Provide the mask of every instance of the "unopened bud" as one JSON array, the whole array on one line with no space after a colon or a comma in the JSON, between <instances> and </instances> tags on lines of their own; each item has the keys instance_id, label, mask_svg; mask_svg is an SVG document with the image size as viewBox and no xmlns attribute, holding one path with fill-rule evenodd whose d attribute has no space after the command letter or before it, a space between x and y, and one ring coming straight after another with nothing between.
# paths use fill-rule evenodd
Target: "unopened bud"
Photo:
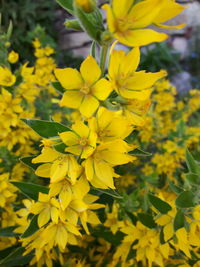
<instances>
[{"instance_id":1,"label":"unopened bud","mask_svg":"<svg viewBox=\"0 0 200 267\"><path fill-rule=\"evenodd\" d=\"M93 12L95 10L96 6L96 0L75 0L77 7L83 10L84 12L89 13Z\"/></svg>"},{"instance_id":2,"label":"unopened bud","mask_svg":"<svg viewBox=\"0 0 200 267\"><path fill-rule=\"evenodd\" d=\"M64 24L66 28L71 29L78 30L76 31L81 31L82 29L78 21L79 20L73 19L71 20L66 20Z\"/></svg>"}]
</instances>

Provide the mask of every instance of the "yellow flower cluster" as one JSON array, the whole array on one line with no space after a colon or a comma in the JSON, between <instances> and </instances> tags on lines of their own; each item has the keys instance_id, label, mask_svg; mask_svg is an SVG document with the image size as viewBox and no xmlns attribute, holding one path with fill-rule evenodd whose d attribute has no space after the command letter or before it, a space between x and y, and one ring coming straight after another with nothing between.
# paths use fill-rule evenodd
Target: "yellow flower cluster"
<instances>
[{"instance_id":1,"label":"yellow flower cluster","mask_svg":"<svg viewBox=\"0 0 200 267\"><path fill-rule=\"evenodd\" d=\"M12 226L14 234L21 235L19 241L24 249L23 256L30 257L29 265L45 266L52 267L55 261L62 265L77 266L150 266L167 264L180 253L184 255L177 260L190 259L192 247L198 257L199 238L195 238L199 229L199 205L188 211L190 219L185 219L191 235L188 234L183 226L173 230L174 217L177 211L174 194L165 189L162 193L147 185L146 180L139 184L137 174L133 175L134 161L136 169L140 169L142 160L136 161L136 155L141 152L134 136L135 130L139 131L140 144L144 142L156 144L157 140L161 141L172 131L176 131L178 124L177 119L171 120L173 112L176 108L175 89L163 78L168 74L164 70L154 73L138 70L140 59L140 46L155 42L161 42L167 38L166 34L154 31L148 27L154 25L163 28L172 28L162 24L179 14L184 8L173 0L145 0L141 1L125 0L115 0L103 6L107 13L108 31L102 25L89 25L96 19L102 19L93 0L73 2L73 11L71 5L67 6L67 10L78 17L77 25L81 21L81 28L87 32L101 48L100 61L93 51L82 63L79 70L71 68L57 68L52 57L54 51L50 46L42 47L38 39L34 40L36 62L34 67L29 67L26 62L17 73L6 67L0 67L0 84L1 88L0 103L0 118L3 122L1 126L0 146L6 146L16 157L35 153L34 143L40 138L20 120L20 118L36 132L43 137L40 155L23 158L23 162L30 166L40 178L40 185L25 182L21 183L12 183L33 200L23 199L19 207L15 208L10 203L16 200L16 191L8 181L9 174L4 172L0 179L2 186L0 190L0 205L3 209L1 228ZM169 140L161 146L157 146L163 153L154 155L151 162L142 169L144 173L152 174L156 168L157 175L167 174L171 177L184 158L184 148L177 142L179 135L176 140ZM57 94L55 88L64 94L60 100L54 100L67 112L68 124L66 125L52 121L32 120L37 114L37 100L43 97L44 102ZM146 194L150 191L158 195L167 211L163 214L150 207ZM13 180L21 180L24 172L19 165L15 165L10 174ZM129 52L115 50L112 38L116 38L121 43L132 47ZM5 248L16 243L16 237L0 238L0 247ZM197 101L191 99L190 105L193 105L193 112L187 111L184 122L199 108ZM18 60L18 56L13 50L8 56L8 61L14 65ZM121 197L115 190L117 185L130 188ZM156 86L151 113L146 116L151 104L151 95ZM118 203L106 199L105 194L108 198L115 197L119 199ZM62 112L53 117L62 122ZM86 251L83 253L73 252L74 247ZM28 180L33 182L37 179L30 174ZM187 134L193 134L196 130L193 126ZM192 146L197 140L192 137L189 142ZM143 210L152 212L152 216L143 213ZM107 34L108 40L99 39ZM140 206L141 198L146 202ZM181 28L183 24L172 27ZM110 58L106 67L108 53ZM145 226L150 221L151 227ZM180 110L184 108L178 103ZM108 212L112 205L112 213ZM101 32L94 33L96 29Z\"/></svg>"},{"instance_id":2,"label":"yellow flower cluster","mask_svg":"<svg viewBox=\"0 0 200 267\"><path fill-rule=\"evenodd\" d=\"M28 222L20 219L13 204L16 202L17 196L16 188L8 181L13 180L18 181L23 180L25 175L30 171L21 163L16 160L16 156L25 156L36 152L34 145L39 139L37 135L21 121L21 118L32 118L36 116L35 100L40 97L41 93L47 92L46 93L50 99L50 93L55 93L55 89L51 86L51 82L55 80L53 74L53 70L55 67L54 59L49 56L53 53L53 49L49 47L42 48L40 41L35 39L34 44L35 48L36 62L34 67L28 67L28 62L21 66L15 72L10 69L14 69L14 67L4 66L0 66L0 118L1 122L0 127L0 149L2 157L0 160L1 164L0 187L0 205L1 209L0 220L0 224L1 228L14 227L18 224L24 224L24 230L27 226ZM0 248L2 250L16 243L17 239L14 237L0 237ZM12 65L18 61L19 56L16 52L12 51L8 55L7 59ZM4 156L4 151L8 151L6 153ZM35 44L37 41L37 47Z\"/></svg>"},{"instance_id":3,"label":"yellow flower cluster","mask_svg":"<svg viewBox=\"0 0 200 267\"><path fill-rule=\"evenodd\" d=\"M191 258L191 251L196 254L197 258L199 258L199 252L200 240L199 236L200 222L200 205L196 206L193 210L188 211L189 216L185 218L188 231L182 226L175 230L174 226L177 209L175 205L175 194L164 191L159 193L160 199L164 200L171 205L172 209L166 214L160 214L154 209L154 216L157 227L152 228L147 227L138 220L135 224L128 220L119 220L119 206L113 203L112 212L107 214L107 219L104 224L104 225L109 228L114 235L118 231L124 234L121 244L117 247L112 259L110 261L109 266L116 266L120 263L124 266L130 266L133 264L142 263L142 266L168 266L168 264L180 264L180 266L192 266L188 263ZM128 256L132 250L136 252L134 259L130 263L130 259ZM195 267L199 266L199 261L197 260Z\"/></svg>"}]
</instances>

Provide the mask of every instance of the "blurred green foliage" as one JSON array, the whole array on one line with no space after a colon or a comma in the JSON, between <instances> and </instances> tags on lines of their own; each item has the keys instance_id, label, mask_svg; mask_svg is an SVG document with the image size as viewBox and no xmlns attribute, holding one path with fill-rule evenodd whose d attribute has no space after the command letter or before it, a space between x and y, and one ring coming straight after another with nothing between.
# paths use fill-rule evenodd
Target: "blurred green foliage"
<instances>
[{"instance_id":1,"label":"blurred green foliage","mask_svg":"<svg viewBox=\"0 0 200 267\"><path fill-rule=\"evenodd\" d=\"M12 44L13 49L17 51L21 55L21 59L32 60L31 56L32 47L30 43L33 35L39 33L40 29L39 25L46 29L47 34L51 44L56 38L56 31L54 30L53 23L55 19L55 14L56 2L53 0L49 1L43 0L0 0L0 12L2 15L2 23L6 30L11 20L13 23L13 32L10 40Z\"/></svg>"}]
</instances>

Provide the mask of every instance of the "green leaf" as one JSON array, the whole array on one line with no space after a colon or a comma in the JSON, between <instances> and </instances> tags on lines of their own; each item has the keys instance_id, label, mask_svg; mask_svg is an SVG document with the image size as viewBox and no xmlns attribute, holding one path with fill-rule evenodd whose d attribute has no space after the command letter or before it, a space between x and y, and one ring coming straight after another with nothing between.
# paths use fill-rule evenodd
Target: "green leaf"
<instances>
[{"instance_id":1,"label":"green leaf","mask_svg":"<svg viewBox=\"0 0 200 267\"><path fill-rule=\"evenodd\" d=\"M66 126L62 124L56 122L50 121L40 120L26 119L22 119L23 123L24 122L38 134L42 137L45 138L49 138L54 137L59 135L59 133L67 131L70 131L70 129Z\"/></svg>"},{"instance_id":2,"label":"green leaf","mask_svg":"<svg viewBox=\"0 0 200 267\"><path fill-rule=\"evenodd\" d=\"M33 164L32 161L36 156L27 156L29 157L24 157L20 158L20 161L23 162L23 163L34 171L43 163L39 163Z\"/></svg>"},{"instance_id":3,"label":"green leaf","mask_svg":"<svg viewBox=\"0 0 200 267\"><path fill-rule=\"evenodd\" d=\"M101 194L106 194L111 196L115 198L122 199L124 198L119 194L117 193L118 192L112 189L105 189L93 188L94 193L96 191L103 193Z\"/></svg>"},{"instance_id":4,"label":"green leaf","mask_svg":"<svg viewBox=\"0 0 200 267\"><path fill-rule=\"evenodd\" d=\"M53 146L55 150L61 153L66 154L65 149L67 147L64 143L60 143L58 144L57 144Z\"/></svg>"},{"instance_id":5,"label":"green leaf","mask_svg":"<svg viewBox=\"0 0 200 267\"><path fill-rule=\"evenodd\" d=\"M56 0L56 1L60 6L66 10L71 14L73 15L74 14L73 9L73 0Z\"/></svg>"},{"instance_id":6,"label":"green leaf","mask_svg":"<svg viewBox=\"0 0 200 267\"><path fill-rule=\"evenodd\" d=\"M138 218L142 224L149 228L151 228L151 229L156 227L157 225L154 220L152 216L148 214L144 213L138 213Z\"/></svg>"},{"instance_id":7,"label":"green leaf","mask_svg":"<svg viewBox=\"0 0 200 267\"><path fill-rule=\"evenodd\" d=\"M165 214L172 209L170 205L166 202L155 196L151 194L148 195L149 200L154 207L163 214Z\"/></svg>"},{"instance_id":8,"label":"green leaf","mask_svg":"<svg viewBox=\"0 0 200 267\"><path fill-rule=\"evenodd\" d=\"M39 230L38 224L37 223L38 215L34 215L28 227L25 231L21 236L21 238L26 238L32 235L37 231Z\"/></svg>"},{"instance_id":9,"label":"green leaf","mask_svg":"<svg viewBox=\"0 0 200 267\"><path fill-rule=\"evenodd\" d=\"M23 256L25 249L26 248L20 247L13 251L6 257L4 259L0 260L0 266L3 267L22 266L26 266L31 260L33 256L32 254L29 254L25 256Z\"/></svg>"},{"instance_id":10,"label":"green leaf","mask_svg":"<svg viewBox=\"0 0 200 267\"><path fill-rule=\"evenodd\" d=\"M194 207L194 196L192 192L190 191L185 191L183 192L177 197L176 202L175 202L178 207L183 208L187 208Z\"/></svg>"},{"instance_id":11,"label":"green leaf","mask_svg":"<svg viewBox=\"0 0 200 267\"><path fill-rule=\"evenodd\" d=\"M191 153L187 150L186 151L186 163L188 168L190 172L196 174L200 174L200 168L199 166L193 157Z\"/></svg>"},{"instance_id":12,"label":"green leaf","mask_svg":"<svg viewBox=\"0 0 200 267\"><path fill-rule=\"evenodd\" d=\"M174 193L179 194L183 192L183 189L175 185L172 181L168 180L170 188L171 188Z\"/></svg>"},{"instance_id":13,"label":"green leaf","mask_svg":"<svg viewBox=\"0 0 200 267\"><path fill-rule=\"evenodd\" d=\"M194 184L200 184L200 176L196 174L192 173L188 173L185 175L187 180L188 180L189 183Z\"/></svg>"},{"instance_id":14,"label":"green leaf","mask_svg":"<svg viewBox=\"0 0 200 267\"><path fill-rule=\"evenodd\" d=\"M65 90L61 85L60 83L56 81L57 82L52 82L52 86L60 93L61 93L62 96L63 94L65 91Z\"/></svg>"},{"instance_id":15,"label":"green leaf","mask_svg":"<svg viewBox=\"0 0 200 267\"><path fill-rule=\"evenodd\" d=\"M18 234L13 232L15 230L16 226L12 226L8 227L2 228L0 230L0 237L13 237L18 236Z\"/></svg>"},{"instance_id":16,"label":"green leaf","mask_svg":"<svg viewBox=\"0 0 200 267\"><path fill-rule=\"evenodd\" d=\"M181 210L178 210L174 219L174 230L176 231L181 228L184 227L185 220L184 215Z\"/></svg>"},{"instance_id":17,"label":"green leaf","mask_svg":"<svg viewBox=\"0 0 200 267\"><path fill-rule=\"evenodd\" d=\"M9 182L11 183L19 189L25 196L30 198L36 201L38 200L38 196L39 192L43 193L48 194L49 189L47 187L35 184L24 182L20 182L13 181Z\"/></svg>"},{"instance_id":18,"label":"green leaf","mask_svg":"<svg viewBox=\"0 0 200 267\"><path fill-rule=\"evenodd\" d=\"M148 152L142 150L138 148L135 149L129 152L129 154L137 156L146 156L144 157L148 156L152 156L152 154Z\"/></svg>"}]
</instances>

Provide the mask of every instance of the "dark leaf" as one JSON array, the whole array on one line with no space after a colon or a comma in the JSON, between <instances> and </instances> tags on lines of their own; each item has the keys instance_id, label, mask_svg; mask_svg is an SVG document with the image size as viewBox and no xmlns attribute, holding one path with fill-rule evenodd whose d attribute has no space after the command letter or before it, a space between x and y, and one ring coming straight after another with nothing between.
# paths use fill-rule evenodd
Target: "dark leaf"
<instances>
[{"instance_id":1,"label":"dark leaf","mask_svg":"<svg viewBox=\"0 0 200 267\"><path fill-rule=\"evenodd\" d=\"M156 227L157 225L154 220L152 216L148 214L144 213L138 213L138 218L142 224L149 228L151 228L151 229Z\"/></svg>"},{"instance_id":2,"label":"dark leaf","mask_svg":"<svg viewBox=\"0 0 200 267\"><path fill-rule=\"evenodd\" d=\"M38 215L34 215L28 227L25 231L21 236L21 238L26 238L32 235L37 231L39 230L38 224L37 223Z\"/></svg>"},{"instance_id":3,"label":"dark leaf","mask_svg":"<svg viewBox=\"0 0 200 267\"><path fill-rule=\"evenodd\" d=\"M56 122L50 121L40 120L26 119L22 119L23 123L24 122L38 134L42 137L45 138L49 138L57 136L59 136L59 133L69 131L71 130L66 126L62 124Z\"/></svg>"},{"instance_id":4,"label":"dark leaf","mask_svg":"<svg viewBox=\"0 0 200 267\"><path fill-rule=\"evenodd\" d=\"M149 200L154 207L163 214L165 214L172 209L170 205L166 202L155 196L151 194L148 195Z\"/></svg>"},{"instance_id":5,"label":"dark leaf","mask_svg":"<svg viewBox=\"0 0 200 267\"><path fill-rule=\"evenodd\" d=\"M36 201L38 200L38 196L39 192L43 193L48 194L49 189L47 187L35 184L25 182L21 182L11 181L11 183L19 189L25 196L30 198Z\"/></svg>"}]
</instances>

